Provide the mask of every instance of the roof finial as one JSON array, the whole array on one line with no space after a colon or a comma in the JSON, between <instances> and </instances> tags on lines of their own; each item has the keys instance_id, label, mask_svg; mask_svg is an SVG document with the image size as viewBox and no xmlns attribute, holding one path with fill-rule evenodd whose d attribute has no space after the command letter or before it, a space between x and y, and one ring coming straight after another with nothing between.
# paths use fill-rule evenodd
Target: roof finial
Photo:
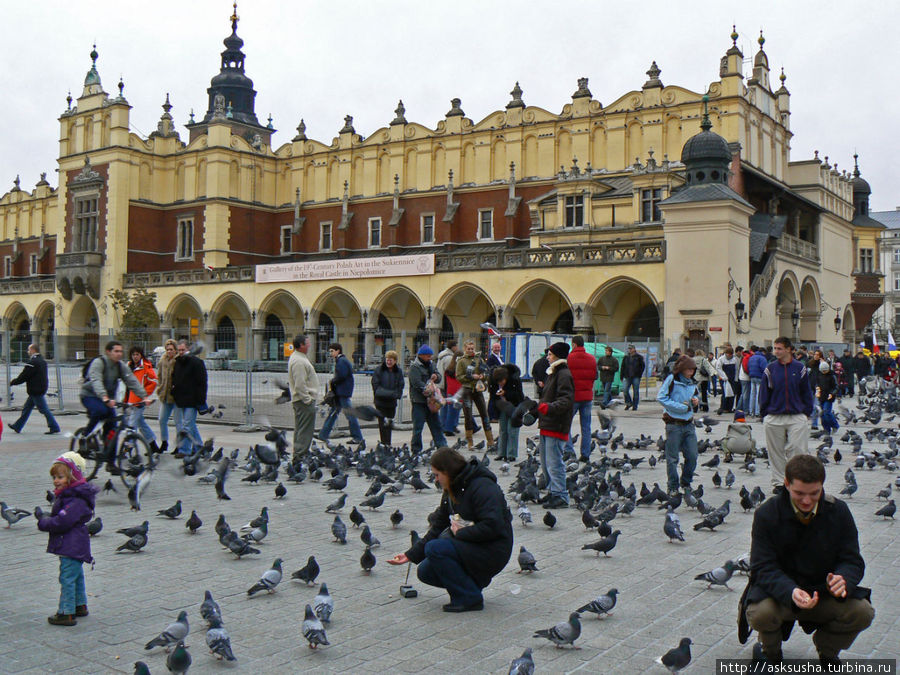
<instances>
[{"instance_id":1,"label":"roof finial","mask_svg":"<svg viewBox=\"0 0 900 675\"><path fill-rule=\"evenodd\" d=\"M236 0L233 3L233 13L230 18L232 24L233 32L236 32L237 26L239 19L237 12L237 4Z\"/></svg>"},{"instance_id":2,"label":"roof finial","mask_svg":"<svg viewBox=\"0 0 900 675\"><path fill-rule=\"evenodd\" d=\"M69 91L67 97L66 96L67 106L67 110L71 110L71 104L73 99L71 95L71 91Z\"/></svg>"},{"instance_id":3,"label":"roof finial","mask_svg":"<svg viewBox=\"0 0 900 675\"><path fill-rule=\"evenodd\" d=\"M782 66L781 68L781 72L779 76L779 80L781 81L783 87L786 79L786 76L784 72L784 68Z\"/></svg>"},{"instance_id":4,"label":"roof finial","mask_svg":"<svg viewBox=\"0 0 900 675\"><path fill-rule=\"evenodd\" d=\"M94 42L92 51L90 53L90 58L92 59L93 65L94 67L95 65L99 55L97 51L96 44Z\"/></svg>"},{"instance_id":5,"label":"roof finial","mask_svg":"<svg viewBox=\"0 0 900 675\"><path fill-rule=\"evenodd\" d=\"M733 42L733 46L736 47L736 43L738 38L739 38L739 35L736 30L736 26L737 25L733 24L733 30L730 36Z\"/></svg>"},{"instance_id":6,"label":"roof finial","mask_svg":"<svg viewBox=\"0 0 900 675\"><path fill-rule=\"evenodd\" d=\"M169 93L167 91L166 96L166 98L164 104L162 104L162 108L167 115L170 111L172 107L170 103L169 97Z\"/></svg>"},{"instance_id":7,"label":"roof finial","mask_svg":"<svg viewBox=\"0 0 900 675\"><path fill-rule=\"evenodd\" d=\"M763 35L763 31L764 30L760 29L760 35L757 41L759 45L761 51L762 51L765 41L765 39Z\"/></svg>"},{"instance_id":8,"label":"roof finial","mask_svg":"<svg viewBox=\"0 0 900 675\"><path fill-rule=\"evenodd\" d=\"M118 84L119 94L119 99L124 98L123 93L124 87L124 83L123 78L120 74L120 79Z\"/></svg>"},{"instance_id":9,"label":"roof finial","mask_svg":"<svg viewBox=\"0 0 900 675\"><path fill-rule=\"evenodd\" d=\"M858 153L854 152L853 159L854 157L854 169L853 174L856 178L860 177L860 173L858 165Z\"/></svg>"},{"instance_id":10,"label":"roof finial","mask_svg":"<svg viewBox=\"0 0 900 675\"><path fill-rule=\"evenodd\" d=\"M708 113L708 107L709 97L706 93L702 98L703 106L703 110L700 128L704 131L709 131L712 126Z\"/></svg>"}]
</instances>

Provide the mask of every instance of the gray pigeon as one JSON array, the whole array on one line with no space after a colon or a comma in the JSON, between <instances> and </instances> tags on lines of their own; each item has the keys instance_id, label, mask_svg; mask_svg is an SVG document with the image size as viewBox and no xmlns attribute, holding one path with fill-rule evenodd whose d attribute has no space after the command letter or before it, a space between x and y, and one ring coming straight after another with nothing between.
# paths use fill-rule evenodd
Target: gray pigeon
<instances>
[{"instance_id":1,"label":"gray pigeon","mask_svg":"<svg viewBox=\"0 0 900 675\"><path fill-rule=\"evenodd\" d=\"M321 621L315 614L311 606L308 603L305 607L305 615L302 627L302 635L307 639L310 649L316 649L318 645L329 645L323 625Z\"/></svg>"},{"instance_id":2,"label":"gray pigeon","mask_svg":"<svg viewBox=\"0 0 900 675\"><path fill-rule=\"evenodd\" d=\"M598 619L603 615L611 615L611 610L616 606L618 590L612 587L606 594L598 596L596 599L577 609L579 613L589 612L596 613Z\"/></svg>"},{"instance_id":3,"label":"gray pigeon","mask_svg":"<svg viewBox=\"0 0 900 675\"><path fill-rule=\"evenodd\" d=\"M670 518L668 513L666 515L664 526L664 533L669 539L670 543L677 539L677 540L684 541L684 536L680 526L680 522L675 518Z\"/></svg>"},{"instance_id":4,"label":"gray pigeon","mask_svg":"<svg viewBox=\"0 0 900 675\"><path fill-rule=\"evenodd\" d=\"M192 510L191 516L188 519L184 526L190 530L191 534L195 534L198 529L202 526L202 521L197 514L195 510Z\"/></svg>"},{"instance_id":5,"label":"gray pigeon","mask_svg":"<svg viewBox=\"0 0 900 675\"><path fill-rule=\"evenodd\" d=\"M168 653L172 645L183 642L189 632L189 625L186 611L181 611L178 616L176 621L168 625L164 631L145 645L145 650L149 650L155 647L164 647Z\"/></svg>"},{"instance_id":6,"label":"gray pigeon","mask_svg":"<svg viewBox=\"0 0 900 675\"><path fill-rule=\"evenodd\" d=\"M596 550L598 557L601 552L606 556L616 545L618 536L621 534L621 530L615 530L607 537L602 538L596 542L584 545L581 550Z\"/></svg>"},{"instance_id":7,"label":"gray pigeon","mask_svg":"<svg viewBox=\"0 0 900 675\"><path fill-rule=\"evenodd\" d=\"M314 599L314 607L315 615L324 623L330 623L330 618L334 609L334 604L333 599L329 592L325 583L322 583L318 593Z\"/></svg>"},{"instance_id":8,"label":"gray pigeon","mask_svg":"<svg viewBox=\"0 0 900 675\"><path fill-rule=\"evenodd\" d=\"M271 568L264 572L259 581L246 591L248 596L252 596L257 592L265 590L269 593L273 593L278 584L281 582L283 574L282 569L282 558L276 558Z\"/></svg>"},{"instance_id":9,"label":"gray pigeon","mask_svg":"<svg viewBox=\"0 0 900 675\"><path fill-rule=\"evenodd\" d=\"M561 648L564 644L571 644L574 648L574 641L581 635L581 624L578 612L572 612L569 616L568 621L557 623L553 628L537 630L532 637L539 637L548 639L555 644L557 648Z\"/></svg>"},{"instance_id":10,"label":"gray pigeon","mask_svg":"<svg viewBox=\"0 0 900 675\"><path fill-rule=\"evenodd\" d=\"M230 661L236 660L231 647L230 638L219 617L215 617L210 623L206 636L206 643L211 653L215 655L219 660L224 659Z\"/></svg>"},{"instance_id":11,"label":"gray pigeon","mask_svg":"<svg viewBox=\"0 0 900 675\"><path fill-rule=\"evenodd\" d=\"M372 533L367 523L363 528L360 537L361 541L369 548L375 548L380 547L381 543Z\"/></svg>"},{"instance_id":12,"label":"gray pigeon","mask_svg":"<svg viewBox=\"0 0 900 675\"><path fill-rule=\"evenodd\" d=\"M736 569L736 565L733 561L729 560L722 566L705 573L696 576L694 580L700 580L708 582L707 588L711 588L714 585L723 585L729 590L733 590L727 584Z\"/></svg>"},{"instance_id":13,"label":"gray pigeon","mask_svg":"<svg viewBox=\"0 0 900 675\"><path fill-rule=\"evenodd\" d=\"M342 493L339 498L329 505L325 510L326 513L333 513L339 511L343 508L345 504L347 499L347 493Z\"/></svg>"},{"instance_id":14,"label":"gray pigeon","mask_svg":"<svg viewBox=\"0 0 900 675\"><path fill-rule=\"evenodd\" d=\"M182 674L187 672L192 662L192 658L186 648L183 641L179 641L173 651L167 655L166 666L170 673L177 673Z\"/></svg>"},{"instance_id":15,"label":"gray pigeon","mask_svg":"<svg viewBox=\"0 0 900 675\"><path fill-rule=\"evenodd\" d=\"M896 510L895 500L891 499L888 503L875 512L875 516L882 516L885 520L890 517L893 521Z\"/></svg>"},{"instance_id":16,"label":"gray pigeon","mask_svg":"<svg viewBox=\"0 0 900 675\"><path fill-rule=\"evenodd\" d=\"M252 543L260 543L268 534L268 523L262 523L262 524L240 537L245 541Z\"/></svg>"},{"instance_id":17,"label":"gray pigeon","mask_svg":"<svg viewBox=\"0 0 900 675\"><path fill-rule=\"evenodd\" d=\"M656 661L664 666L672 673L676 673L685 668L690 663L691 659L690 645L692 644L691 639L686 637L681 639L679 646L670 650Z\"/></svg>"},{"instance_id":18,"label":"gray pigeon","mask_svg":"<svg viewBox=\"0 0 900 675\"><path fill-rule=\"evenodd\" d=\"M343 544L347 544L347 527L337 514L333 522L331 530L336 542Z\"/></svg>"},{"instance_id":19,"label":"gray pigeon","mask_svg":"<svg viewBox=\"0 0 900 675\"><path fill-rule=\"evenodd\" d=\"M520 546L520 551L518 555L518 562L520 569L517 573L538 571L536 564L536 560L533 554L526 550L525 546Z\"/></svg>"},{"instance_id":20,"label":"gray pigeon","mask_svg":"<svg viewBox=\"0 0 900 675\"><path fill-rule=\"evenodd\" d=\"M27 517L33 514L29 511L14 507L9 507L6 502L0 501L0 516L8 522L7 528L26 517Z\"/></svg>"},{"instance_id":21,"label":"gray pigeon","mask_svg":"<svg viewBox=\"0 0 900 675\"><path fill-rule=\"evenodd\" d=\"M182 510L182 502L179 498L174 505L165 509L158 510L158 514L167 517L171 519L175 519L181 514Z\"/></svg>"},{"instance_id":22,"label":"gray pigeon","mask_svg":"<svg viewBox=\"0 0 900 675\"><path fill-rule=\"evenodd\" d=\"M535 668L535 666L532 655L532 648L526 648L522 655L511 662L508 675L533 675Z\"/></svg>"},{"instance_id":23,"label":"gray pigeon","mask_svg":"<svg viewBox=\"0 0 900 675\"><path fill-rule=\"evenodd\" d=\"M117 548L115 552L127 551L136 552L140 552L147 543L148 542L148 538L147 534L137 533L126 542Z\"/></svg>"},{"instance_id":24,"label":"gray pigeon","mask_svg":"<svg viewBox=\"0 0 900 675\"><path fill-rule=\"evenodd\" d=\"M313 584L320 571L320 568L314 556L309 556L306 566L294 572L290 578L300 580L309 585Z\"/></svg>"},{"instance_id":25,"label":"gray pigeon","mask_svg":"<svg viewBox=\"0 0 900 675\"><path fill-rule=\"evenodd\" d=\"M99 516L94 519L86 524L86 528L88 532L89 536L94 537L102 531L103 527L102 519Z\"/></svg>"},{"instance_id":26,"label":"gray pigeon","mask_svg":"<svg viewBox=\"0 0 900 675\"><path fill-rule=\"evenodd\" d=\"M201 617L211 624L215 620L221 621L221 611L219 606L215 601L210 591L206 589L204 597L204 600L200 608Z\"/></svg>"}]
</instances>

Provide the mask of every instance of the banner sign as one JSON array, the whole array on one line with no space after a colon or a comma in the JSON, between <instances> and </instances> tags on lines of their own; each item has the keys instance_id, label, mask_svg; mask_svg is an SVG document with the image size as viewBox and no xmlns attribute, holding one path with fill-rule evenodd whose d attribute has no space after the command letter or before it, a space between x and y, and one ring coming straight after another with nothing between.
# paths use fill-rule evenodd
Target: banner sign
<instances>
[{"instance_id":1,"label":"banner sign","mask_svg":"<svg viewBox=\"0 0 900 675\"><path fill-rule=\"evenodd\" d=\"M360 258L260 265L256 266L255 279L256 283L281 283L299 281L309 281L429 275L434 275L434 254L419 254L419 255Z\"/></svg>"}]
</instances>

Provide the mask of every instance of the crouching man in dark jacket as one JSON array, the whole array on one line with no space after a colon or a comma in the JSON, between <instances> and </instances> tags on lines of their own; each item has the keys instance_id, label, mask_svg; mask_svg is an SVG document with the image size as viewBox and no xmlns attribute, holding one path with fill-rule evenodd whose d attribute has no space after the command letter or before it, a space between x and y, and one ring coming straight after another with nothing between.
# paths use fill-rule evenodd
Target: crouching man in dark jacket
<instances>
[{"instance_id":1,"label":"crouching man in dark jacket","mask_svg":"<svg viewBox=\"0 0 900 675\"><path fill-rule=\"evenodd\" d=\"M768 661L775 665L782 661L782 641L788 637L796 620L807 633L815 631L813 638L823 669L839 662L839 652L850 647L859 633L870 625L874 616L869 589L859 586L866 568L859 550L857 527L845 502L824 493L825 468L819 460L809 454L792 457L785 467L784 490L779 490L756 511L752 527L750 580L741 600L739 622L739 638L745 643L751 628L758 631L761 645Z\"/></svg>"},{"instance_id":2,"label":"crouching man in dark jacket","mask_svg":"<svg viewBox=\"0 0 900 675\"><path fill-rule=\"evenodd\" d=\"M456 450L444 447L435 451L431 457L431 468L443 491L439 508L428 517L430 530L405 553L398 554L389 560L390 564L399 565L411 562L418 564L418 577L424 584L447 589L451 602L443 606L445 612L477 611L484 609L482 591L507 564L511 556L513 543L512 518L503 493L494 475L474 458L468 461Z\"/></svg>"}]
</instances>

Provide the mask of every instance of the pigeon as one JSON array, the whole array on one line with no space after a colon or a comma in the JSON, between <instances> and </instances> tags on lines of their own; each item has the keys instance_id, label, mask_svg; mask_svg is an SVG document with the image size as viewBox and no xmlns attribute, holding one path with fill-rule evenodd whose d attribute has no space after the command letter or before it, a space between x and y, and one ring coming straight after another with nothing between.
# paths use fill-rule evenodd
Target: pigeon
<instances>
[{"instance_id":1,"label":"pigeon","mask_svg":"<svg viewBox=\"0 0 900 675\"><path fill-rule=\"evenodd\" d=\"M679 521L672 518L667 514L664 525L664 533L669 539L670 543L677 539L678 540L684 542L684 537Z\"/></svg>"},{"instance_id":2,"label":"pigeon","mask_svg":"<svg viewBox=\"0 0 900 675\"><path fill-rule=\"evenodd\" d=\"M217 469L218 477L215 483L215 489L218 500L229 500L231 499L225 491L225 485L231 465L231 460L228 458L224 458Z\"/></svg>"},{"instance_id":3,"label":"pigeon","mask_svg":"<svg viewBox=\"0 0 900 675\"><path fill-rule=\"evenodd\" d=\"M230 551L236 555L239 560L242 556L250 554L261 554L260 550L253 547L247 542L241 539L237 533L231 532L224 536L228 536L226 544Z\"/></svg>"},{"instance_id":4,"label":"pigeon","mask_svg":"<svg viewBox=\"0 0 900 675\"><path fill-rule=\"evenodd\" d=\"M206 589L204 596L204 600L201 604L200 609L201 617L209 623L214 619L221 621L221 611L219 606L215 601L210 591Z\"/></svg>"},{"instance_id":5,"label":"pigeon","mask_svg":"<svg viewBox=\"0 0 900 675\"><path fill-rule=\"evenodd\" d=\"M711 479L713 484L715 488L720 488L722 484L722 478L717 469Z\"/></svg>"},{"instance_id":6,"label":"pigeon","mask_svg":"<svg viewBox=\"0 0 900 675\"><path fill-rule=\"evenodd\" d=\"M520 551L517 558L520 569L517 573L539 571L536 565L536 560L533 554L530 553L524 546L520 546Z\"/></svg>"},{"instance_id":7,"label":"pigeon","mask_svg":"<svg viewBox=\"0 0 900 675\"><path fill-rule=\"evenodd\" d=\"M523 526L527 526L528 524L533 522L532 514L524 502L520 504L517 512L517 516L521 519Z\"/></svg>"},{"instance_id":8,"label":"pigeon","mask_svg":"<svg viewBox=\"0 0 900 675\"><path fill-rule=\"evenodd\" d=\"M404 517L398 508L390 516L390 521L394 529L403 521Z\"/></svg>"},{"instance_id":9,"label":"pigeon","mask_svg":"<svg viewBox=\"0 0 900 675\"><path fill-rule=\"evenodd\" d=\"M368 525L365 525L362 530L360 537L361 541L367 546L365 547L373 549L379 547L380 547L381 543L372 533Z\"/></svg>"},{"instance_id":10,"label":"pigeon","mask_svg":"<svg viewBox=\"0 0 900 675\"><path fill-rule=\"evenodd\" d=\"M365 518L361 512L354 506L351 512L349 517L354 526L358 527L365 522Z\"/></svg>"},{"instance_id":11,"label":"pigeon","mask_svg":"<svg viewBox=\"0 0 900 675\"><path fill-rule=\"evenodd\" d=\"M526 648L521 656L513 660L510 664L508 675L534 675L535 666L532 655L532 648Z\"/></svg>"},{"instance_id":12,"label":"pigeon","mask_svg":"<svg viewBox=\"0 0 900 675\"><path fill-rule=\"evenodd\" d=\"M715 585L722 585L729 590L733 590L726 584L730 580L736 568L735 562L728 560L723 565L705 573L697 575L694 579L708 582L708 589Z\"/></svg>"},{"instance_id":13,"label":"pigeon","mask_svg":"<svg viewBox=\"0 0 900 675\"><path fill-rule=\"evenodd\" d=\"M343 491L347 485L349 476L345 472L335 477L330 479L324 483L328 490Z\"/></svg>"},{"instance_id":14,"label":"pigeon","mask_svg":"<svg viewBox=\"0 0 900 675\"><path fill-rule=\"evenodd\" d=\"M197 514L195 510L192 510L191 516L188 519L184 526L190 530L191 534L195 534L198 529L202 526L202 521Z\"/></svg>"},{"instance_id":15,"label":"pigeon","mask_svg":"<svg viewBox=\"0 0 900 675\"><path fill-rule=\"evenodd\" d=\"M543 518L543 523L552 530L557 523L557 519L552 512L548 510L545 514Z\"/></svg>"},{"instance_id":16,"label":"pigeon","mask_svg":"<svg viewBox=\"0 0 900 675\"><path fill-rule=\"evenodd\" d=\"M701 522L695 524L692 528L696 531L706 528L712 531L724 521L724 518L718 513L713 511L704 516Z\"/></svg>"},{"instance_id":17,"label":"pigeon","mask_svg":"<svg viewBox=\"0 0 900 675\"><path fill-rule=\"evenodd\" d=\"M612 527L608 523L604 521L600 521L597 527L597 532L600 537L608 537L612 532Z\"/></svg>"},{"instance_id":18,"label":"pigeon","mask_svg":"<svg viewBox=\"0 0 900 675\"><path fill-rule=\"evenodd\" d=\"M347 493L342 493L339 498L327 506L325 510L326 513L333 513L339 511L343 508L345 504L347 499Z\"/></svg>"},{"instance_id":19,"label":"pigeon","mask_svg":"<svg viewBox=\"0 0 900 675\"><path fill-rule=\"evenodd\" d=\"M372 554L371 549L367 546L363 554L360 559L360 565L365 574L370 574L377 562L376 557Z\"/></svg>"},{"instance_id":20,"label":"pigeon","mask_svg":"<svg viewBox=\"0 0 900 675\"><path fill-rule=\"evenodd\" d=\"M281 481L279 482L275 489L275 499L282 499L287 495L287 490Z\"/></svg>"},{"instance_id":21,"label":"pigeon","mask_svg":"<svg viewBox=\"0 0 900 675\"><path fill-rule=\"evenodd\" d=\"M616 546L618 536L622 532L619 530L615 530L607 537L605 537L591 544L587 544L582 547L582 550L596 550L598 557L601 552L608 557L608 553Z\"/></svg>"},{"instance_id":22,"label":"pigeon","mask_svg":"<svg viewBox=\"0 0 900 675\"><path fill-rule=\"evenodd\" d=\"M0 501L0 515L8 523L7 528L16 523L24 518L32 515L32 512L22 509L14 507L10 507L4 502Z\"/></svg>"},{"instance_id":23,"label":"pigeon","mask_svg":"<svg viewBox=\"0 0 900 675\"><path fill-rule=\"evenodd\" d=\"M538 630L534 633L533 637L539 637L548 639L555 644L557 648L561 648L564 644L569 644L578 649L580 647L575 647L574 642L581 635L581 629L580 616L578 612L574 612L569 615L568 621L561 622L550 628Z\"/></svg>"},{"instance_id":24,"label":"pigeon","mask_svg":"<svg viewBox=\"0 0 900 675\"><path fill-rule=\"evenodd\" d=\"M375 511L379 507L383 505L386 493L383 491L375 496L365 500L360 503L361 508L363 506L369 507L370 510Z\"/></svg>"},{"instance_id":25,"label":"pigeon","mask_svg":"<svg viewBox=\"0 0 900 675\"><path fill-rule=\"evenodd\" d=\"M170 673L178 673L182 674L187 672L192 662L192 658L186 648L183 641L179 641L173 650L168 655L166 661L166 666Z\"/></svg>"},{"instance_id":26,"label":"pigeon","mask_svg":"<svg viewBox=\"0 0 900 675\"><path fill-rule=\"evenodd\" d=\"M657 662L664 666L672 673L676 673L687 667L691 660L690 646L692 642L690 638L685 637L681 639L678 647L670 650L658 659Z\"/></svg>"},{"instance_id":27,"label":"pigeon","mask_svg":"<svg viewBox=\"0 0 900 675\"><path fill-rule=\"evenodd\" d=\"M107 479L107 480L102 489L102 490L108 494L110 492L118 493L118 492L113 483L111 479Z\"/></svg>"},{"instance_id":28,"label":"pigeon","mask_svg":"<svg viewBox=\"0 0 900 675\"><path fill-rule=\"evenodd\" d=\"M118 531L116 532L124 535L128 537L132 537L138 534L147 534L149 527L149 522L145 520L141 525L133 527L116 530Z\"/></svg>"},{"instance_id":29,"label":"pigeon","mask_svg":"<svg viewBox=\"0 0 900 675\"><path fill-rule=\"evenodd\" d=\"M181 514L182 508L182 502L179 498L174 505L166 509L160 510L158 512L159 515L165 516L171 519L175 519Z\"/></svg>"},{"instance_id":30,"label":"pigeon","mask_svg":"<svg viewBox=\"0 0 900 675\"><path fill-rule=\"evenodd\" d=\"M245 534L240 538L250 543L259 543L268 535L267 523L262 523L260 526Z\"/></svg>"},{"instance_id":31,"label":"pigeon","mask_svg":"<svg viewBox=\"0 0 900 675\"><path fill-rule=\"evenodd\" d=\"M330 619L334 609L333 597L329 593L326 584L322 583L318 593L314 599L314 611L316 616L324 623L330 623Z\"/></svg>"},{"instance_id":32,"label":"pigeon","mask_svg":"<svg viewBox=\"0 0 900 675\"><path fill-rule=\"evenodd\" d=\"M716 467L720 464L720 456L716 453L711 460L704 462L701 466L714 469Z\"/></svg>"},{"instance_id":33,"label":"pigeon","mask_svg":"<svg viewBox=\"0 0 900 675\"><path fill-rule=\"evenodd\" d=\"M294 572L291 576L292 579L296 579L302 581L308 585L313 585L320 571L319 566L314 556L310 556L306 565L302 568Z\"/></svg>"},{"instance_id":34,"label":"pigeon","mask_svg":"<svg viewBox=\"0 0 900 675\"><path fill-rule=\"evenodd\" d=\"M882 516L884 519L891 518L893 521L896 510L895 500L891 499L888 503L875 512L875 516Z\"/></svg>"},{"instance_id":35,"label":"pigeon","mask_svg":"<svg viewBox=\"0 0 900 675\"><path fill-rule=\"evenodd\" d=\"M115 552L128 551L135 552L140 552L147 543L148 541L148 535L141 533L137 533L126 542L117 548Z\"/></svg>"},{"instance_id":36,"label":"pigeon","mask_svg":"<svg viewBox=\"0 0 900 675\"><path fill-rule=\"evenodd\" d=\"M188 616L186 611L182 610L178 615L177 620L166 627L159 635L148 642L145 646L145 650L150 650L156 647L165 647L167 652L170 650L171 646L183 641L189 633L189 629Z\"/></svg>"},{"instance_id":37,"label":"pigeon","mask_svg":"<svg viewBox=\"0 0 900 675\"><path fill-rule=\"evenodd\" d=\"M220 617L215 617L210 621L206 636L206 643L211 653L215 655L219 660L235 661L236 659L233 653L230 642L230 638L226 630L223 626Z\"/></svg>"},{"instance_id":38,"label":"pigeon","mask_svg":"<svg viewBox=\"0 0 900 675\"><path fill-rule=\"evenodd\" d=\"M329 645L322 621L316 616L311 606L308 603L305 607L305 615L302 627L302 633L304 637L308 642L310 649L315 649L320 645Z\"/></svg>"},{"instance_id":39,"label":"pigeon","mask_svg":"<svg viewBox=\"0 0 900 675\"><path fill-rule=\"evenodd\" d=\"M269 519L267 507L262 507L259 515L240 528L240 532L244 534L248 533L264 524L268 524Z\"/></svg>"},{"instance_id":40,"label":"pigeon","mask_svg":"<svg viewBox=\"0 0 900 675\"><path fill-rule=\"evenodd\" d=\"M275 589L282 579L283 574L282 569L282 558L276 558L273 563L271 568L264 572L257 583L247 590L247 595L252 596L256 593L264 590L271 594L274 593Z\"/></svg>"},{"instance_id":41,"label":"pigeon","mask_svg":"<svg viewBox=\"0 0 900 675\"><path fill-rule=\"evenodd\" d=\"M603 614L611 616L611 610L616 606L618 590L612 587L606 594L598 596L597 598L576 610L578 613L591 612L597 614L598 620Z\"/></svg>"},{"instance_id":42,"label":"pigeon","mask_svg":"<svg viewBox=\"0 0 900 675\"><path fill-rule=\"evenodd\" d=\"M849 481L845 486L838 494L845 495L849 498L852 498L852 495L858 490L858 486L856 482L849 483Z\"/></svg>"},{"instance_id":43,"label":"pigeon","mask_svg":"<svg viewBox=\"0 0 900 675\"><path fill-rule=\"evenodd\" d=\"M134 668L133 675L151 675L149 668L145 662L141 661L137 661L133 664Z\"/></svg>"},{"instance_id":44,"label":"pigeon","mask_svg":"<svg viewBox=\"0 0 900 675\"><path fill-rule=\"evenodd\" d=\"M90 536L93 537L100 533L103 528L103 524L101 519L99 516L86 524L86 528Z\"/></svg>"},{"instance_id":45,"label":"pigeon","mask_svg":"<svg viewBox=\"0 0 900 675\"><path fill-rule=\"evenodd\" d=\"M724 482L726 487L730 489L733 485L736 479L736 477L732 470L729 468L726 474Z\"/></svg>"},{"instance_id":46,"label":"pigeon","mask_svg":"<svg viewBox=\"0 0 900 675\"><path fill-rule=\"evenodd\" d=\"M336 542L343 544L347 544L347 527L337 514L332 524L331 530Z\"/></svg>"},{"instance_id":47,"label":"pigeon","mask_svg":"<svg viewBox=\"0 0 900 675\"><path fill-rule=\"evenodd\" d=\"M214 527L215 533L221 536L223 533L231 531L231 529L225 519L224 514L220 514Z\"/></svg>"},{"instance_id":48,"label":"pigeon","mask_svg":"<svg viewBox=\"0 0 900 675\"><path fill-rule=\"evenodd\" d=\"M592 529L597 528L598 522L590 512L589 510L585 509L582 514L582 521L586 529Z\"/></svg>"},{"instance_id":49,"label":"pigeon","mask_svg":"<svg viewBox=\"0 0 900 675\"><path fill-rule=\"evenodd\" d=\"M146 488L149 484L153 474L152 470L146 469L139 474L135 483L128 491L128 498L131 506L131 510L137 511L141 511L140 499Z\"/></svg>"}]
</instances>

